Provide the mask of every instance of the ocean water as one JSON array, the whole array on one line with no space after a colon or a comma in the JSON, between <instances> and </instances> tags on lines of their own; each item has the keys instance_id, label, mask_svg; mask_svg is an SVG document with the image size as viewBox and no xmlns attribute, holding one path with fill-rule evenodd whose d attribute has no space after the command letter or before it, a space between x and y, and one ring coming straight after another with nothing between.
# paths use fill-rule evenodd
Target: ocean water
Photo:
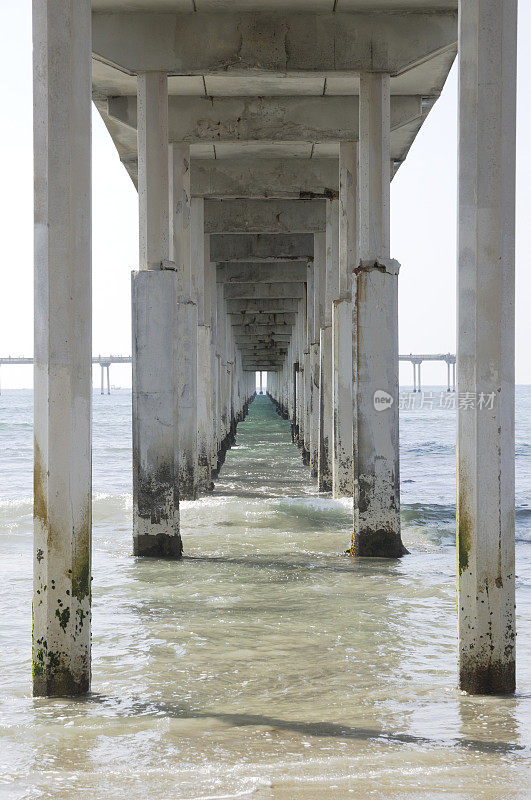
<instances>
[{"instance_id":1,"label":"ocean water","mask_svg":"<svg viewBox=\"0 0 531 800\"><path fill-rule=\"evenodd\" d=\"M109 397L94 394L94 546L93 693L80 700L32 699L30 678L31 568L32 392L5 390L0 399L0 798L71 800L228 800L232 798L299 800L410 800L522 799L531 797L529 770L531 713L531 386L517 390L517 537L518 693L512 698L468 697L456 688L455 525L455 410L440 407L440 389L434 389L401 412L403 535L410 554L399 561L367 560L356 562L342 554L350 542L351 515L348 502L319 495L289 436L289 424L278 417L266 397L257 398L239 432L212 495L181 505L185 558L181 563L136 559L131 555L131 476L130 391L118 390Z\"/></svg>"}]
</instances>

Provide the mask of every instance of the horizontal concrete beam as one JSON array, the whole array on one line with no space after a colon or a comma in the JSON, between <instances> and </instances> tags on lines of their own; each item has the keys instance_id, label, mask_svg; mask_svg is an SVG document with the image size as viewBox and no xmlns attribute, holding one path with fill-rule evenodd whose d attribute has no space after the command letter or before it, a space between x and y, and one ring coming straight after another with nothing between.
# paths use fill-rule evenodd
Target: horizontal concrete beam
<instances>
[{"instance_id":1,"label":"horizontal concrete beam","mask_svg":"<svg viewBox=\"0 0 531 800\"><path fill-rule=\"evenodd\" d=\"M212 262L225 262L272 261L301 260L305 261L313 259L314 239L313 234L282 234L278 235L264 234L212 234L210 238L210 257ZM338 169L338 163L334 159L333 163L336 172ZM303 163L313 164L313 159ZM257 165L261 162L256 160L252 163Z\"/></svg>"},{"instance_id":2,"label":"horizontal concrete beam","mask_svg":"<svg viewBox=\"0 0 531 800\"><path fill-rule=\"evenodd\" d=\"M230 314L229 319L232 325L251 325L255 324L270 325L293 325L296 321L296 315L291 313L280 313L278 314Z\"/></svg>"},{"instance_id":3,"label":"horizontal concrete beam","mask_svg":"<svg viewBox=\"0 0 531 800\"><path fill-rule=\"evenodd\" d=\"M246 262L217 264L216 279L218 283L227 284L256 282L261 283L270 283L303 282L307 280L308 268L306 262L285 262L268 263L260 262Z\"/></svg>"},{"instance_id":4,"label":"horizontal concrete beam","mask_svg":"<svg viewBox=\"0 0 531 800\"><path fill-rule=\"evenodd\" d=\"M239 334L234 335L234 340L237 345L248 344L249 342L261 344L267 344L272 342L285 344L291 342L291 334L279 334L277 333L272 336L264 335L252 335L254 336Z\"/></svg>"},{"instance_id":5,"label":"horizontal concrete beam","mask_svg":"<svg viewBox=\"0 0 531 800\"><path fill-rule=\"evenodd\" d=\"M169 133L170 141L193 144L209 142L216 144L223 142L324 142L355 141L359 140L359 99L358 95L344 96L300 96L243 97L215 97L172 96L168 97ZM420 96L392 96L391 101L391 130L397 129L422 116L422 100ZM131 95L108 98L108 117L137 130L137 97Z\"/></svg>"},{"instance_id":6,"label":"horizontal concrete beam","mask_svg":"<svg viewBox=\"0 0 531 800\"><path fill-rule=\"evenodd\" d=\"M276 335L279 333L291 331L291 326L283 325L285 326L280 325L276 326L272 325L271 326L260 324L252 324L248 325L234 326L232 329L235 335L243 335L247 336L260 335Z\"/></svg>"},{"instance_id":7,"label":"horizontal concrete beam","mask_svg":"<svg viewBox=\"0 0 531 800\"><path fill-rule=\"evenodd\" d=\"M229 199L227 200L206 200L204 206L204 219L205 233L212 234L233 233L264 233L275 234L298 233L315 233L324 231L326 224L326 200L239 200Z\"/></svg>"},{"instance_id":8,"label":"horizontal concrete beam","mask_svg":"<svg viewBox=\"0 0 531 800\"><path fill-rule=\"evenodd\" d=\"M273 198L298 199L311 198L329 198L337 196L339 180L337 159L329 158L296 159L292 158L244 158L204 159L191 159L191 195L207 198L254 198L258 199Z\"/></svg>"},{"instance_id":9,"label":"horizontal concrete beam","mask_svg":"<svg viewBox=\"0 0 531 800\"><path fill-rule=\"evenodd\" d=\"M338 161L333 158L254 158L245 156L241 158L205 159L192 159L190 175L192 196L216 199L230 198L235 199L329 199L338 196ZM136 187L138 187L138 159L136 153L136 143L134 139L129 145L134 148L134 153L127 152L121 154L121 160ZM104 119L115 129L119 128L121 133L128 130L114 120L110 120L105 113Z\"/></svg>"},{"instance_id":10,"label":"horizontal concrete beam","mask_svg":"<svg viewBox=\"0 0 531 800\"><path fill-rule=\"evenodd\" d=\"M345 74L363 71L383 71L395 74L453 46L457 41L457 11L438 11L430 10L413 14L398 10L388 14L381 12L325 13L277 12L271 13L126 13L93 12L92 51L101 61L119 66L131 74L143 71L162 71L172 75L200 75L291 74Z\"/></svg>"},{"instance_id":11,"label":"horizontal concrete beam","mask_svg":"<svg viewBox=\"0 0 531 800\"><path fill-rule=\"evenodd\" d=\"M276 299L260 299L226 300L227 313L244 313L248 314L277 313L296 313L299 309L299 302L295 299L278 298Z\"/></svg>"},{"instance_id":12,"label":"horizontal concrete beam","mask_svg":"<svg viewBox=\"0 0 531 800\"><path fill-rule=\"evenodd\" d=\"M293 298L302 299L304 296L304 283L241 283L239 284L225 284L224 289L224 295L226 299L248 299L263 298L267 299L280 298Z\"/></svg>"},{"instance_id":13,"label":"horizontal concrete beam","mask_svg":"<svg viewBox=\"0 0 531 800\"><path fill-rule=\"evenodd\" d=\"M273 343L272 345L268 344L252 344L250 343L246 345L244 344L238 346L238 348L242 354L248 356L259 355L263 355L267 357L281 357L287 355L287 348Z\"/></svg>"}]
</instances>

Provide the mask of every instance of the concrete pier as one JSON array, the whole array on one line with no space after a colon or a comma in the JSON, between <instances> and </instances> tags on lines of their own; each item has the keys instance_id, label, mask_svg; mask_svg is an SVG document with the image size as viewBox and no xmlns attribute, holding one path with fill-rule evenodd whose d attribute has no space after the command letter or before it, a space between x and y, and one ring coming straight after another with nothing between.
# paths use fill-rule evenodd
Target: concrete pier
<instances>
[{"instance_id":1,"label":"concrete pier","mask_svg":"<svg viewBox=\"0 0 531 800\"><path fill-rule=\"evenodd\" d=\"M68 0L60 4L46 0L33 0L34 91L34 174L35 329L34 384L34 527L32 673L34 695L61 696L82 694L90 689L91 658L91 317L91 24L89 0Z\"/></svg>"},{"instance_id":2,"label":"concrete pier","mask_svg":"<svg viewBox=\"0 0 531 800\"><path fill-rule=\"evenodd\" d=\"M46 695L87 691L90 677L90 159L91 49L94 80L92 96L139 196L139 270L133 273L133 534L135 555L180 558L179 499L193 500L212 488L256 390L256 372L281 416L290 420L293 437L321 492L353 498L353 556L395 558L405 553L400 530L398 407L398 265L390 251L390 184L441 91L460 44L459 307L459 390L478 398L476 409L459 410L458 446L460 685L472 692L512 691L514 687L514 479L513 475L514 117L516 0L460 0L460 31L456 3L384 1L376 11L346 1L313 10L289 0L273 12L268 3L243 3L247 10L198 1L193 9L145 0L109 0L105 2L33 0L35 57L35 510L34 689ZM420 391L423 360L447 361L447 389L455 388L455 356L418 354L403 357L414 364L414 391Z\"/></svg>"},{"instance_id":3,"label":"concrete pier","mask_svg":"<svg viewBox=\"0 0 531 800\"><path fill-rule=\"evenodd\" d=\"M458 335L458 391L474 399L472 405L458 410L458 581L459 687L473 693L500 694L515 691L514 533L514 303L516 55L517 0L476 0L462 4L459 31L461 52L459 78L460 99L459 116Z\"/></svg>"}]
</instances>

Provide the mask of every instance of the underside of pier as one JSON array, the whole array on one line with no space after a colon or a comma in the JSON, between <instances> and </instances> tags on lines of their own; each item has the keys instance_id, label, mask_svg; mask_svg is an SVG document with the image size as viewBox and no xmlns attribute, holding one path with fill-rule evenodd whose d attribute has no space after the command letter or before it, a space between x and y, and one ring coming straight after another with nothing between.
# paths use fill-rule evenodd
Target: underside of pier
<instances>
[{"instance_id":1,"label":"underside of pier","mask_svg":"<svg viewBox=\"0 0 531 800\"><path fill-rule=\"evenodd\" d=\"M33 668L35 694L83 694L90 686L91 415L90 111L93 100L139 195L139 268L132 273L133 383L133 547L136 557L182 558L179 502L209 492L255 392L257 371L281 414L291 420L293 438L321 491L352 498L353 520L351 556L394 559L405 554L400 525L398 406L398 288L400 265L390 250L390 184L439 95L460 48L459 297L458 390L497 396L493 409L466 409L459 415L458 528L460 686L467 691L485 693L514 691L514 593L513 356L516 0L460 0L417 0L72 0L33 0L35 127L35 563Z\"/></svg>"}]
</instances>

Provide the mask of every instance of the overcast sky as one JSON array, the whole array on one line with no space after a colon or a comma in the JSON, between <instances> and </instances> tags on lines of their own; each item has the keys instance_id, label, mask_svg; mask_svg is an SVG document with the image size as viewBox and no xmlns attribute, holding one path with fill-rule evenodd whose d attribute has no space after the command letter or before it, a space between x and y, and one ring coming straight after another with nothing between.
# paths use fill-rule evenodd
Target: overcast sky
<instances>
[{"instance_id":1,"label":"overcast sky","mask_svg":"<svg viewBox=\"0 0 531 800\"><path fill-rule=\"evenodd\" d=\"M457 75L454 67L442 95L429 116L392 185L392 256L402 264L399 282L400 352L455 352L456 194L457 157ZM4 256L0 300L0 355L33 355L33 249L31 0L0 0L0 147L4 188L0 196L0 232ZM97 113L93 113L93 353L130 354L130 272L138 264L138 217L136 192ZM531 105L530 101L531 63L526 49L531 39L531 2L520 2L517 194L517 321L516 382L531 384L531 278L529 266L531 255ZM30 367L1 367L2 387L31 386L32 376ZM446 378L446 366L424 364L423 383L442 384ZM126 366L111 367L111 382L124 386L130 385L130 369ZM412 384L411 366L401 366L401 383Z\"/></svg>"}]
</instances>

